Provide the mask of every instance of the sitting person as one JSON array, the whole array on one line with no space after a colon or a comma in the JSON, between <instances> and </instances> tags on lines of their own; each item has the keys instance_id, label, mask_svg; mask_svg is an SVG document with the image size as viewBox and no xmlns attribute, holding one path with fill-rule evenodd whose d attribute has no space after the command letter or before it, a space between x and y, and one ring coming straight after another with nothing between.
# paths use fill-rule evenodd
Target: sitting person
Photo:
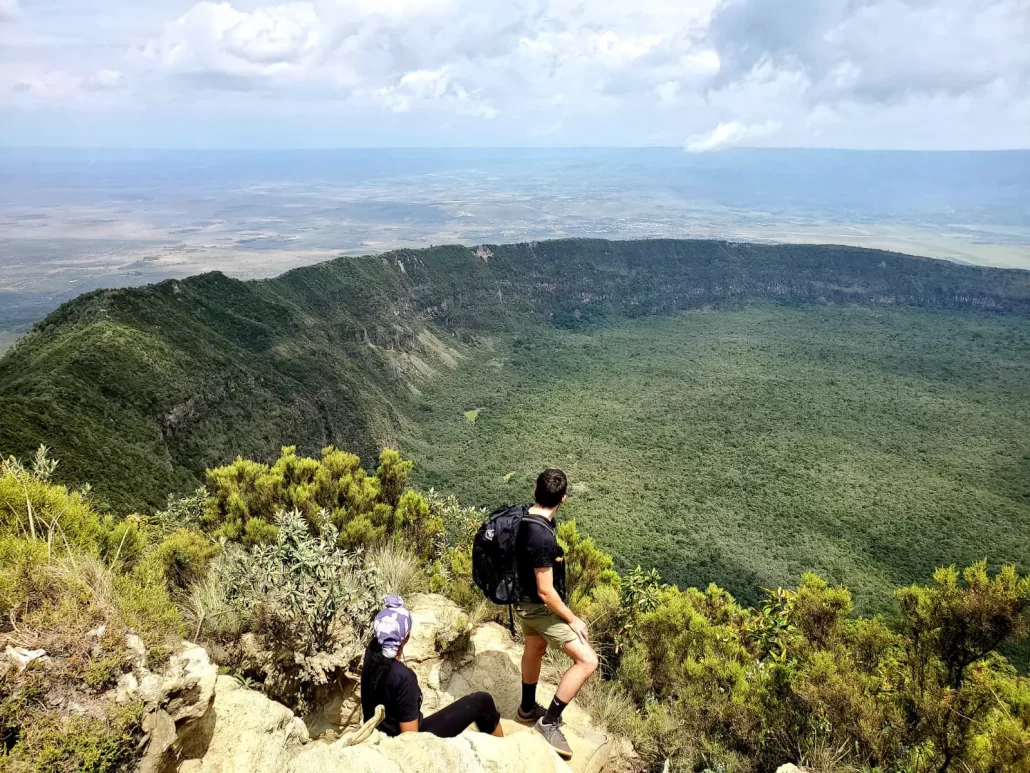
<instances>
[{"instance_id":1,"label":"sitting person","mask_svg":"<svg viewBox=\"0 0 1030 773\"><path fill-rule=\"evenodd\" d=\"M479 730L499 737L503 736L499 712L491 695L482 691L465 696L427 717L423 717L421 711L422 695L415 673L400 661L404 646L410 638L412 618L399 596L388 596L385 600L385 608L377 614L374 623L374 635L365 652L360 681L363 721L369 721L378 705L385 706L385 717L377 729L389 736L410 732L424 732L447 738L457 736L474 722Z\"/></svg>"}]
</instances>

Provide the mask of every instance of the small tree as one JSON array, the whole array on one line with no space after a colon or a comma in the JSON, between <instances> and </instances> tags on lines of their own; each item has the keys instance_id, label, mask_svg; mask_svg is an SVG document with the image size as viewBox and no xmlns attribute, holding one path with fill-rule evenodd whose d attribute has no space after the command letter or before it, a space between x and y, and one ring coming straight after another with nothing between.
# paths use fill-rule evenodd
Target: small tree
<instances>
[{"instance_id":1,"label":"small tree","mask_svg":"<svg viewBox=\"0 0 1030 773\"><path fill-rule=\"evenodd\" d=\"M261 621L264 630L280 640L280 644L306 655L330 651L335 647L343 622L362 638L374 611L376 599L374 577L362 568L355 555L337 547L338 533L326 514L322 514L319 533L312 533L303 517L297 511L282 511L275 517L276 537L273 542L233 554L238 565L229 573L238 583L237 600Z\"/></svg>"},{"instance_id":2,"label":"small tree","mask_svg":"<svg viewBox=\"0 0 1030 773\"><path fill-rule=\"evenodd\" d=\"M993 577L988 574L986 562L979 562L959 573L955 567L941 568L934 575L933 587L913 586L896 592L901 609L901 625L907 670L902 696L910 719L910 737L919 761L919 769L941 773L952 770L967 757L976 734L1000 702L991 684L1004 667L1002 659L993 652L1001 645L1027 638L1030 603L1030 577L1020 577L1012 566L1005 566Z\"/></svg>"},{"instance_id":3,"label":"small tree","mask_svg":"<svg viewBox=\"0 0 1030 773\"><path fill-rule=\"evenodd\" d=\"M409 530L420 545L441 530L435 521L425 518L426 510L419 495L403 491L412 463L402 459L396 451L387 448L381 455L377 475L369 475L361 466L359 457L330 446L323 449L319 459L298 456L295 447L286 446L275 464L267 465L240 458L230 465L208 470L207 481L210 492L201 524L216 537L221 537L250 546L273 543L276 539L275 514L282 510L296 512L306 521L310 530L317 532L328 522L334 527L341 548L356 549L381 544L385 539L403 529Z\"/></svg>"},{"instance_id":4,"label":"small tree","mask_svg":"<svg viewBox=\"0 0 1030 773\"><path fill-rule=\"evenodd\" d=\"M396 507L404 491L408 477L413 465L412 461L404 460L396 450L387 448L382 451L379 458L379 465L377 469L377 476L379 480L382 501L391 506Z\"/></svg>"}]
</instances>

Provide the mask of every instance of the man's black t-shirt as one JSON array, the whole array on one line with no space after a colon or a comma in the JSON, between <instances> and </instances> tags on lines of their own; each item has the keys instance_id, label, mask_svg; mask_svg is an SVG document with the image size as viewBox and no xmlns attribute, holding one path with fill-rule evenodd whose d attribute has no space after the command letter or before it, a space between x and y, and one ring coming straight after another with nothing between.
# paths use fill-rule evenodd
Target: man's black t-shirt
<instances>
[{"instance_id":1,"label":"man's black t-shirt","mask_svg":"<svg viewBox=\"0 0 1030 773\"><path fill-rule=\"evenodd\" d=\"M385 705L385 718L377 729L389 736L397 736L400 732L399 723L418 720L420 725L423 718L421 712L422 695L415 673L401 662L394 660L387 674L374 689L366 677L370 659L368 650L366 650L361 676L361 697L363 720L368 721L374 714L377 705Z\"/></svg>"},{"instance_id":2,"label":"man's black t-shirt","mask_svg":"<svg viewBox=\"0 0 1030 773\"><path fill-rule=\"evenodd\" d=\"M537 591L535 568L553 568L553 584L560 597L565 601L565 575L564 554L556 538L556 526L554 521L538 516L527 514L522 521L516 539L516 564L521 590L521 600L530 603L543 603Z\"/></svg>"}]
</instances>

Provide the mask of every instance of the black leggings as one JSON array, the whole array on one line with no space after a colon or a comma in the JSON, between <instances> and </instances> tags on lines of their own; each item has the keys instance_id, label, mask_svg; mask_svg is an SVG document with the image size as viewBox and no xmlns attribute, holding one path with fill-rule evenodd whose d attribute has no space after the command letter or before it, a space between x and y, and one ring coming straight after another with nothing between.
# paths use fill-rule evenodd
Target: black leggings
<instances>
[{"instance_id":1,"label":"black leggings","mask_svg":"<svg viewBox=\"0 0 1030 773\"><path fill-rule=\"evenodd\" d=\"M461 698L422 720L419 731L446 738L454 737L458 735L474 722L480 732L493 733L500 720L500 714L491 695L485 692L476 692Z\"/></svg>"}]
</instances>

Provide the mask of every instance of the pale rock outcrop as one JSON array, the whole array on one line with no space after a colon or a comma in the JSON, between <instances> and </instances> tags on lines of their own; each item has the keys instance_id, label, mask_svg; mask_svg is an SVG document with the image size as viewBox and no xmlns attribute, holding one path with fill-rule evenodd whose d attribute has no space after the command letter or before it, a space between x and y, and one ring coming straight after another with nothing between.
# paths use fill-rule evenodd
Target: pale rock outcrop
<instances>
[{"instance_id":1,"label":"pale rock outcrop","mask_svg":"<svg viewBox=\"0 0 1030 773\"><path fill-rule=\"evenodd\" d=\"M170 660L162 687L162 706L176 723L199 718L206 713L214 697L218 669L210 662L206 649L194 645L190 645Z\"/></svg>"},{"instance_id":2,"label":"pale rock outcrop","mask_svg":"<svg viewBox=\"0 0 1030 773\"><path fill-rule=\"evenodd\" d=\"M7 661L19 671L25 671L32 663L41 664L48 662L50 659L45 650L41 649L31 650L26 648L20 647L7 646L4 655Z\"/></svg>"},{"instance_id":3,"label":"pale rock outcrop","mask_svg":"<svg viewBox=\"0 0 1030 773\"><path fill-rule=\"evenodd\" d=\"M541 739L524 732L507 738L497 738L482 733L468 732L457 738L442 739L426 734L409 734L390 739L377 732L369 743L346 747L340 742L332 744L312 744L293 760L288 773L452 773L456 771L471 773L521 773L526 770L535 773L568 773L569 768Z\"/></svg>"},{"instance_id":4,"label":"pale rock outcrop","mask_svg":"<svg viewBox=\"0 0 1030 773\"><path fill-rule=\"evenodd\" d=\"M125 642L126 650L130 665L133 671L138 674L147 670L148 664L148 657L145 643L138 635L130 633L125 636Z\"/></svg>"},{"instance_id":5,"label":"pale rock outcrop","mask_svg":"<svg viewBox=\"0 0 1030 773\"><path fill-rule=\"evenodd\" d=\"M450 638L464 615L458 605L439 595L427 594L408 597L407 602L413 618L412 636L404 651L404 661L418 674L424 697L423 712L429 714L463 696L480 690L489 692L494 698L502 717L513 718L521 700L521 648L506 629L495 623L488 623L477 627L472 634L467 650L456 663L437 652L437 642ZM575 755L568 765L576 773L601 773L614 751L614 739L596 727L592 718L574 701L563 713L563 729ZM538 687L538 701L545 706L552 700L557 684L542 677ZM512 722L505 722L505 733L533 732L531 728Z\"/></svg>"},{"instance_id":6,"label":"pale rock outcrop","mask_svg":"<svg viewBox=\"0 0 1030 773\"><path fill-rule=\"evenodd\" d=\"M215 695L217 668L210 660L205 649L185 642L181 651L171 657L164 673L160 675L148 672L145 645L136 637L130 634L126 642L133 670L120 678L115 689L115 699L122 704L141 699L147 711L142 726L147 736L147 749L139 767L140 773L157 773L167 768L167 753L193 723L209 714Z\"/></svg>"},{"instance_id":7,"label":"pale rock outcrop","mask_svg":"<svg viewBox=\"0 0 1030 773\"><path fill-rule=\"evenodd\" d=\"M564 728L575 754L569 765L562 761L536 732L511 720L521 699L520 648L503 627L492 623L472 628L461 609L440 595L420 595L407 599L414 618L412 638L405 650L405 662L417 672L424 695L423 710L426 715L468 693L484 690L493 694L503 717L504 739L470 730L451 740L424 734L410 734L390 739L367 725L361 733L354 732L361 721L358 697L352 688L335 695L304 721L280 704L226 676L218 676L204 649L187 644L170 662L166 673L159 678L140 667L119 684L119 697L128 698L150 692L145 701L150 711L143 726L150 736L147 754L139 769L141 773L240 773L491 773L603 773L615 740L594 726L587 714L575 703L566 708ZM543 704L552 700L555 684L542 678L537 695Z\"/></svg>"},{"instance_id":8,"label":"pale rock outcrop","mask_svg":"<svg viewBox=\"0 0 1030 773\"><path fill-rule=\"evenodd\" d=\"M160 708L168 713L177 724L201 717L206 713L214 697L217 668L211 661L205 649L187 642L183 643L182 649L171 657L163 674L156 674L147 670L147 657L144 645L136 636L129 635L126 642L133 671L120 677L116 689L116 698L120 703L141 699L148 709Z\"/></svg>"},{"instance_id":9,"label":"pale rock outcrop","mask_svg":"<svg viewBox=\"0 0 1030 773\"><path fill-rule=\"evenodd\" d=\"M221 676L217 679L213 706L199 722L194 723L180 736L177 754L180 761L179 770L197 773L283 773L295 756L310 740L305 724L283 705L270 700L260 693L243 688L231 677Z\"/></svg>"}]
</instances>

